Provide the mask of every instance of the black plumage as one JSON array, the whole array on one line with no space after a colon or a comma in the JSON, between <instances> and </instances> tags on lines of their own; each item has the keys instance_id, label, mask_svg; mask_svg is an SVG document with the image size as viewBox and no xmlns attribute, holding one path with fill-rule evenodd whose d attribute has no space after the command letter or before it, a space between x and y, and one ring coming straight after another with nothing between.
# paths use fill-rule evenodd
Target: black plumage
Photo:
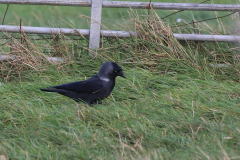
<instances>
[{"instance_id":1,"label":"black plumage","mask_svg":"<svg viewBox=\"0 0 240 160\"><path fill-rule=\"evenodd\" d=\"M50 92L56 92L60 94L71 98L77 102L83 101L89 104L99 103L100 101L109 96L113 89L115 85L115 80L117 76L122 76L120 77L126 78L123 72L121 67L117 64L113 62L105 62L101 67L98 73L94 76L86 80L70 83L64 84L57 86L51 86L47 88L49 89L41 89L39 90Z\"/></svg>"}]
</instances>

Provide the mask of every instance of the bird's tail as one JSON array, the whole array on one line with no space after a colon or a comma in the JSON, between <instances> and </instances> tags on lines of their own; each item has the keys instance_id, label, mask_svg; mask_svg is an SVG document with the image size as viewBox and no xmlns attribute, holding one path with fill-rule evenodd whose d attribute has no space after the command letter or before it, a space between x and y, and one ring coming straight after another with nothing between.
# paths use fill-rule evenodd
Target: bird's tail
<instances>
[{"instance_id":1,"label":"bird's tail","mask_svg":"<svg viewBox=\"0 0 240 160\"><path fill-rule=\"evenodd\" d=\"M67 91L60 89L44 89L40 88L41 91L52 92L63 93Z\"/></svg>"},{"instance_id":2,"label":"bird's tail","mask_svg":"<svg viewBox=\"0 0 240 160\"><path fill-rule=\"evenodd\" d=\"M76 102L78 98L76 99L75 97L77 96L76 93L72 92L73 91L69 91L62 89L57 89L53 88L49 89L44 89L40 88L41 91L51 92L55 92L68 97L73 98Z\"/></svg>"}]
</instances>

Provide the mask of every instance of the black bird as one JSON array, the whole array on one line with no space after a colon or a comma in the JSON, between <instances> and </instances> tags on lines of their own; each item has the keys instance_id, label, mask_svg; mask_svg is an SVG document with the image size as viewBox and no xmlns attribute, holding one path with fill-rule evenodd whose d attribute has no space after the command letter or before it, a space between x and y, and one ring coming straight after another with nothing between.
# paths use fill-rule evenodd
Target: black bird
<instances>
[{"instance_id":1,"label":"black bird","mask_svg":"<svg viewBox=\"0 0 240 160\"><path fill-rule=\"evenodd\" d=\"M113 89L115 85L115 78L118 76L122 76L120 77L126 78L123 72L121 67L117 64L113 62L105 62L101 67L98 73L94 76L86 80L70 83L64 84L57 86L51 86L47 89L41 89L39 90L50 92L56 92L60 94L71 98L77 102L78 102L82 101L87 103L88 104L93 104L98 103L105 98L109 96Z\"/></svg>"}]
</instances>

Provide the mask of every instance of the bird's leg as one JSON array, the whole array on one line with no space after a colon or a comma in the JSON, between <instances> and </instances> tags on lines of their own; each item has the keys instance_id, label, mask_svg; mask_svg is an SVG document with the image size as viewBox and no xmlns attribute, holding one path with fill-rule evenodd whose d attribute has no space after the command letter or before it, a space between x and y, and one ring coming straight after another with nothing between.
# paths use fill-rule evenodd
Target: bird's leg
<instances>
[{"instance_id":1,"label":"bird's leg","mask_svg":"<svg viewBox=\"0 0 240 160\"><path fill-rule=\"evenodd\" d=\"M95 104L93 105L98 104L103 104L102 101L99 100L91 102L91 104Z\"/></svg>"}]
</instances>

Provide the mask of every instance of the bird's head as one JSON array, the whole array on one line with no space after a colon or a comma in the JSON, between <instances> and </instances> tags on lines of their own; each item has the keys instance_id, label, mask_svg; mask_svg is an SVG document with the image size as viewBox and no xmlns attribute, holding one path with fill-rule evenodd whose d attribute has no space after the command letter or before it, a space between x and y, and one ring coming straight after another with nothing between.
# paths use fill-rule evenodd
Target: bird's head
<instances>
[{"instance_id":1,"label":"bird's head","mask_svg":"<svg viewBox=\"0 0 240 160\"><path fill-rule=\"evenodd\" d=\"M100 69L98 74L101 79L109 80L110 79L114 79L118 76L120 76L124 78L126 78L123 72L121 67L117 64L113 62L107 62L103 64Z\"/></svg>"}]
</instances>

